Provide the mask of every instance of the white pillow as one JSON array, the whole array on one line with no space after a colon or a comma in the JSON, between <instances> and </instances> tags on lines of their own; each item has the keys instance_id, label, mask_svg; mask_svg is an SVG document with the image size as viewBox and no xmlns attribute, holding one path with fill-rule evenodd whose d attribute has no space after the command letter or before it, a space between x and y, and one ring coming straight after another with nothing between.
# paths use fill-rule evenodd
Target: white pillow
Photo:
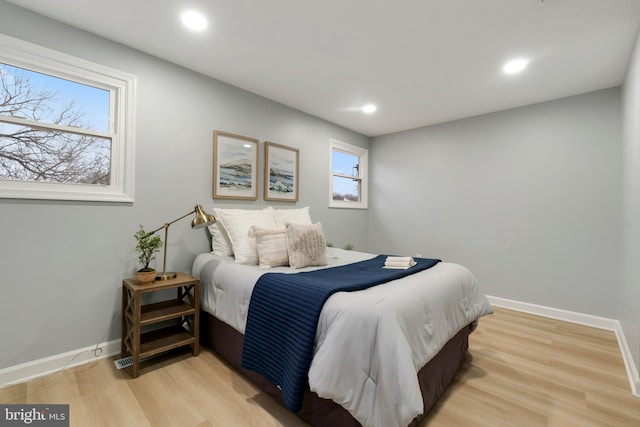
<instances>
[{"instance_id":1,"label":"white pillow","mask_svg":"<svg viewBox=\"0 0 640 427\"><path fill-rule=\"evenodd\" d=\"M231 242L227 233L224 228L220 223L219 216L216 209L214 209L214 215L216 218L216 222L208 226L208 229L211 235L211 247L213 255L226 256L232 256L233 252Z\"/></svg>"},{"instance_id":2,"label":"white pillow","mask_svg":"<svg viewBox=\"0 0 640 427\"><path fill-rule=\"evenodd\" d=\"M249 236L249 231L252 226L256 226L269 229L277 228L273 214L273 209L269 207L261 210L229 209L216 209L218 218L228 235L231 242L232 248L236 263L248 265L256 265L258 261L255 238Z\"/></svg>"},{"instance_id":3,"label":"white pillow","mask_svg":"<svg viewBox=\"0 0 640 427\"><path fill-rule=\"evenodd\" d=\"M327 265L326 248L326 242L321 223L319 223L309 225L286 223L287 245L290 267L295 269L310 266Z\"/></svg>"},{"instance_id":4,"label":"white pillow","mask_svg":"<svg viewBox=\"0 0 640 427\"><path fill-rule=\"evenodd\" d=\"M254 237L256 241L256 246L260 268L267 269L278 266L288 265L287 238L285 227L280 227L273 229L264 229L253 225L250 232Z\"/></svg>"},{"instance_id":5,"label":"white pillow","mask_svg":"<svg viewBox=\"0 0 640 427\"><path fill-rule=\"evenodd\" d=\"M304 208L288 209L277 209L273 210L276 223L278 227L283 226L287 223L300 224L312 224L309 211L309 207L302 207Z\"/></svg>"}]
</instances>

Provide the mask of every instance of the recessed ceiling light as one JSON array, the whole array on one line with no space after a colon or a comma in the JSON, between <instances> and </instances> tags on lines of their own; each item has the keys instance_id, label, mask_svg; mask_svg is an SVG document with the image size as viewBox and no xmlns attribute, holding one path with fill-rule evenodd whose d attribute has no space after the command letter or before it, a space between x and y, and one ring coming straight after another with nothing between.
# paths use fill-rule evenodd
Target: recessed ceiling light
<instances>
[{"instance_id":1,"label":"recessed ceiling light","mask_svg":"<svg viewBox=\"0 0 640 427\"><path fill-rule=\"evenodd\" d=\"M362 107L362 111L365 113L371 113L375 112L377 108L375 105L371 104L368 104Z\"/></svg>"},{"instance_id":2,"label":"recessed ceiling light","mask_svg":"<svg viewBox=\"0 0 640 427\"><path fill-rule=\"evenodd\" d=\"M514 74L520 72L525 69L528 64L528 61L524 59L516 59L506 63L503 68L504 73L509 74Z\"/></svg>"},{"instance_id":3,"label":"recessed ceiling light","mask_svg":"<svg viewBox=\"0 0 640 427\"><path fill-rule=\"evenodd\" d=\"M207 26L207 21L205 17L201 13L193 11L188 11L183 13L181 18L184 25L190 29L200 31L204 30Z\"/></svg>"}]
</instances>

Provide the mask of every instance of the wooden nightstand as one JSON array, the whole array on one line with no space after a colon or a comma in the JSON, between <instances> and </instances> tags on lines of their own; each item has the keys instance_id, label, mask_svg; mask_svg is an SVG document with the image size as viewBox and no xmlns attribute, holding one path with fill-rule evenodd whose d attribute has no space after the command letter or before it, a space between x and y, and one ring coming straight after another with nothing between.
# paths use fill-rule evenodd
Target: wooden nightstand
<instances>
[{"instance_id":1,"label":"wooden nightstand","mask_svg":"<svg viewBox=\"0 0 640 427\"><path fill-rule=\"evenodd\" d=\"M129 354L133 357L132 377L136 379L139 375L140 360L182 346L191 346L193 356L197 356L200 350L199 337L200 280L185 273L178 273L176 278L170 280L156 281L150 284L140 285L133 277L122 281L122 324L121 357L125 357ZM142 295L169 289L177 289L177 298L148 304L142 304ZM159 328L149 327L160 322L168 323Z\"/></svg>"}]
</instances>

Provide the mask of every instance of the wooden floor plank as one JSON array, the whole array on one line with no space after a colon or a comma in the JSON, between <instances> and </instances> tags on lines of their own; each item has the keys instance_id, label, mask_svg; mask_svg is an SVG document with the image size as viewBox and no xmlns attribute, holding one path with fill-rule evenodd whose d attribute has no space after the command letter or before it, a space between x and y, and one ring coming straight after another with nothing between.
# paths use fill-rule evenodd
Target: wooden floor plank
<instances>
[{"instance_id":1,"label":"wooden floor plank","mask_svg":"<svg viewBox=\"0 0 640 427\"><path fill-rule=\"evenodd\" d=\"M441 400L419 427L612 427L640 427L640 400L632 396L616 337L613 332L497 308L494 314L481 319L478 329L470 336L470 351L461 370ZM205 347L196 359L185 351L156 358L144 364L139 378L131 379L127 370L116 370L111 358L70 369L28 382L0 389L0 403L70 403L71 426L210 427L248 426L265 427L302 427L306 424L256 388Z\"/></svg>"}]
</instances>

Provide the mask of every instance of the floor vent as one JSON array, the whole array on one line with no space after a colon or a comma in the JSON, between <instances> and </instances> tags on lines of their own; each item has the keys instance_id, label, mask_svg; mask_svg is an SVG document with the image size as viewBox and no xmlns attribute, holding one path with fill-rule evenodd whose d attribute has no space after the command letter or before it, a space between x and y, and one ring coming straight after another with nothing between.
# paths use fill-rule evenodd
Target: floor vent
<instances>
[{"instance_id":1,"label":"floor vent","mask_svg":"<svg viewBox=\"0 0 640 427\"><path fill-rule=\"evenodd\" d=\"M127 357L119 359L114 361L114 363L117 368L117 369L121 369L132 366L133 364L133 357L131 356L127 356ZM141 358L140 361L141 363L148 360L153 358L154 357L159 356L157 355L153 356L152 356ZM163 354L165 353L160 353Z\"/></svg>"},{"instance_id":2,"label":"floor vent","mask_svg":"<svg viewBox=\"0 0 640 427\"><path fill-rule=\"evenodd\" d=\"M127 357L123 358L114 361L114 363L117 369L122 369L133 365L133 358L130 356Z\"/></svg>"}]
</instances>

